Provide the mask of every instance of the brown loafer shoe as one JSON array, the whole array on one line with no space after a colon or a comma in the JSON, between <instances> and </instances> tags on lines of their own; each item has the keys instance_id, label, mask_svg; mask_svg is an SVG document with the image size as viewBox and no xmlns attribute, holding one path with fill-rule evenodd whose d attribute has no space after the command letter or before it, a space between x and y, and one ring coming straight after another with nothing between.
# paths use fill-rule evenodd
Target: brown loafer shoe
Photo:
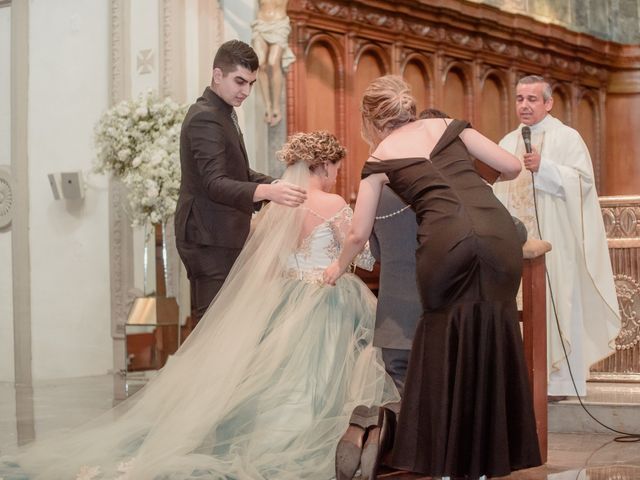
<instances>
[{"instance_id":1,"label":"brown loafer shoe","mask_svg":"<svg viewBox=\"0 0 640 480\"><path fill-rule=\"evenodd\" d=\"M365 435L370 428L377 426L379 414L377 406L371 408L360 405L355 408L350 418L350 424L345 433L341 438L336 448L335 466L336 474L336 480L351 480L360 466L364 443Z\"/></svg>"},{"instance_id":2,"label":"brown loafer shoe","mask_svg":"<svg viewBox=\"0 0 640 480\"><path fill-rule=\"evenodd\" d=\"M361 461L361 480L375 480L382 458L391 448L393 444L393 436L395 429L395 414L390 410L384 407L379 407L378 418L377 424L369 429L362 452Z\"/></svg>"}]
</instances>

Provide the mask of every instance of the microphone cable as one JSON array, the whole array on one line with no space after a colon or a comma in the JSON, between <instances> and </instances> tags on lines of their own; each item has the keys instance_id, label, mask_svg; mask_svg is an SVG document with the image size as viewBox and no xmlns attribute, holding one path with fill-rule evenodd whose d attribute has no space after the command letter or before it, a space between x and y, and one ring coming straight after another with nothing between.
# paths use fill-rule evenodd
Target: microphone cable
<instances>
[{"instance_id":1,"label":"microphone cable","mask_svg":"<svg viewBox=\"0 0 640 480\"><path fill-rule=\"evenodd\" d=\"M594 416L587 408L578 392L578 390L571 367L564 341L551 285L549 273L545 261L545 270L547 285L548 287L557 330L559 335L567 366L574 390L582 409L596 422L603 427L620 435L615 437L613 441L625 443L640 442L640 433L631 433L622 431L605 424ZM535 214L537 231L540 239L542 238L538 212L537 198L535 184L534 172L530 172L532 181Z\"/></svg>"}]
</instances>

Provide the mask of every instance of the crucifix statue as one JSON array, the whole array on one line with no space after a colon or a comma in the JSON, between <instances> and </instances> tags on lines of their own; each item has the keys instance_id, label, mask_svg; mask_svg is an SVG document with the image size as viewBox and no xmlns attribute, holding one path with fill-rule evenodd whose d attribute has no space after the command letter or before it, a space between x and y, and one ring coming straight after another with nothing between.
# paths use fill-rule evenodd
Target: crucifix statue
<instances>
[{"instance_id":1,"label":"crucifix statue","mask_svg":"<svg viewBox=\"0 0 640 480\"><path fill-rule=\"evenodd\" d=\"M289 19L286 12L288 0L258 0L258 11L256 20L252 24L252 43L259 59L258 84L265 107L265 122L270 126L275 126L281 121L282 115L280 103L282 93L284 73L295 59L288 43L288 39L291 29Z\"/></svg>"}]
</instances>

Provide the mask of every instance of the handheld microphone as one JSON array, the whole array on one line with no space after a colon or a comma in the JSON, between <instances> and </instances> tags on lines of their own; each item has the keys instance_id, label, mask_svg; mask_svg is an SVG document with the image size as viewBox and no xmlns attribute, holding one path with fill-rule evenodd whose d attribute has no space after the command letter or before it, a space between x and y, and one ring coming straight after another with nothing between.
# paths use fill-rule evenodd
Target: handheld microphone
<instances>
[{"instance_id":1,"label":"handheld microphone","mask_svg":"<svg viewBox=\"0 0 640 480\"><path fill-rule=\"evenodd\" d=\"M523 139L525 147L526 153L530 153L532 152L531 139L531 130L529 126L523 126L521 130L521 132Z\"/></svg>"}]
</instances>

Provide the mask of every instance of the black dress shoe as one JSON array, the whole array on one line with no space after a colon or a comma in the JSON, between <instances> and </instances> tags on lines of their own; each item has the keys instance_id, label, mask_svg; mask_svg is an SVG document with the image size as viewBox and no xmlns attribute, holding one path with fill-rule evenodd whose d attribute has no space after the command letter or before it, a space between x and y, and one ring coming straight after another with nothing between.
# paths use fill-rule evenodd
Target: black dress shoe
<instances>
[{"instance_id":1,"label":"black dress shoe","mask_svg":"<svg viewBox=\"0 0 640 480\"><path fill-rule=\"evenodd\" d=\"M336 470L336 480L351 480L354 476L360 464L361 457L367 432L373 427L377 427L379 419L379 411L378 407L368 407L361 405L355 408L350 418L350 424L345 433L341 438L336 448L335 468Z\"/></svg>"},{"instance_id":2,"label":"black dress shoe","mask_svg":"<svg viewBox=\"0 0 640 480\"><path fill-rule=\"evenodd\" d=\"M394 412L384 407L379 407L378 418L377 425L371 428L368 432L362 452L361 459L361 480L375 480L381 460L385 453L389 451L393 444L393 437L395 430L395 416Z\"/></svg>"}]
</instances>

